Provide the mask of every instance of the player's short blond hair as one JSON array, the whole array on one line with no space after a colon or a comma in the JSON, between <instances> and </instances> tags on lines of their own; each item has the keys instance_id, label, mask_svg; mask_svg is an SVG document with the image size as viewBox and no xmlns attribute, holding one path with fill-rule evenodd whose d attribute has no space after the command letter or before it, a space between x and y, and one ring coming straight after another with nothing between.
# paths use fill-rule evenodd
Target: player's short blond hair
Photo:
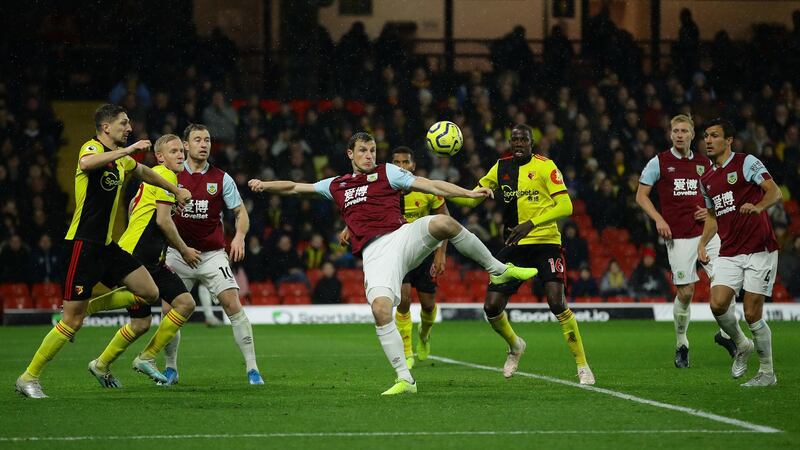
<instances>
[{"instance_id":1,"label":"player's short blond hair","mask_svg":"<svg viewBox=\"0 0 800 450\"><path fill-rule=\"evenodd\" d=\"M154 149L155 152L161 152L164 146L168 143L174 140L180 140L180 137L174 134L165 134L158 139L155 144Z\"/></svg>"},{"instance_id":2,"label":"player's short blond hair","mask_svg":"<svg viewBox=\"0 0 800 450\"><path fill-rule=\"evenodd\" d=\"M694 124L693 120L690 115L682 114L680 114L673 117L670 122L672 127L673 126L677 123L687 123L690 127L693 133L694 133Z\"/></svg>"}]
</instances>

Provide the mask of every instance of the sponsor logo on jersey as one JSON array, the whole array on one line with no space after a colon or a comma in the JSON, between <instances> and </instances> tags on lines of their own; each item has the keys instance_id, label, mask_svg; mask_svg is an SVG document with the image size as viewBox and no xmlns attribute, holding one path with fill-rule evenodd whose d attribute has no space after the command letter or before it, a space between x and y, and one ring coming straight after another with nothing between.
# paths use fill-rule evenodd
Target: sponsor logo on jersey
<instances>
[{"instance_id":1,"label":"sponsor logo on jersey","mask_svg":"<svg viewBox=\"0 0 800 450\"><path fill-rule=\"evenodd\" d=\"M119 176L116 173L108 171L104 171L102 176L100 180L102 189L106 191L112 191L117 188L120 184Z\"/></svg>"},{"instance_id":2,"label":"sponsor logo on jersey","mask_svg":"<svg viewBox=\"0 0 800 450\"><path fill-rule=\"evenodd\" d=\"M553 169L550 174L551 181L555 184L560 185L564 184L563 178L561 174L557 169Z\"/></svg>"},{"instance_id":3,"label":"sponsor logo on jersey","mask_svg":"<svg viewBox=\"0 0 800 450\"><path fill-rule=\"evenodd\" d=\"M207 191L210 195L214 195L217 193L218 189L218 183L207 183Z\"/></svg>"},{"instance_id":4,"label":"sponsor logo on jersey","mask_svg":"<svg viewBox=\"0 0 800 450\"><path fill-rule=\"evenodd\" d=\"M738 176L737 172L727 173L727 182L732 185L736 183L738 179Z\"/></svg>"}]
</instances>

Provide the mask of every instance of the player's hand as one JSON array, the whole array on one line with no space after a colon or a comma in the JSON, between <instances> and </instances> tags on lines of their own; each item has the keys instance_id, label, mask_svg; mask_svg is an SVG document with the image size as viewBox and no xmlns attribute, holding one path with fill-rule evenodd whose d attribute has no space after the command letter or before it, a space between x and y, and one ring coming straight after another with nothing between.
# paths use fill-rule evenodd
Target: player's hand
<instances>
[{"instance_id":1,"label":"player's hand","mask_svg":"<svg viewBox=\"0 0 800 450\"><path fill-rule=\"evenodd\" d=\"M437 277L445 272L446 259L446 255L437 251L434 257L433 263L430 268L430 274L433 279Z\"/></svg>"},{"instance_id":2,"label":"player's hand","mask_svg":"<svg viewBox=\"0 0 800 450\"><path fill-rule=\"evenodd\" d=\"M185 250L181 254L184 261L192 268L197 268L201 260L201 252L191 247L187 246Z\"/></svg>"},{"instance_id":3,"label":"player's hand","mask_svg":"<svg viewBox=\"0 0 800 450\"><path fill-rule=\"evenodd\" d=\"M764 210L757 206L750 203L746 203L741 206L739 213L744 214L752 214L754 215L759 214Z\"/></svg>"},{"instance_id":4,"label":"player's hand","mask_svg":"<svg viewBox=\"0 0 800 450\"><path fill-rule=\"evenodd\" d=\"M519 241L530 233L536 226L529 220L518 225L510 230L511 232L509 236L505 241L505 245L516 245Z\"/></svg>"},{"instance_id":5,"label":"player's hand","mask_svg":"<svg viewBox=\"0 0 800 450\"><path fill-rule=\"evenodd\" d=\"M179 188L176 196L176 200L180 208L184 206L192 199L192 195L190 191L184 188Z\"/></svg>"},{"instance_id":6,"label":"player's hand","mask_svg":"<svg viewBox=\"0 0 800 450\"><path fill-rule=\"evenodd\" d=\"M339 240L339 245L346 247L350 245L350 237L351 237L349 228L345 227L339 234L338 236Z\"/></svg>"},{"instance_id":7,"label":"player's hand","mask_svg":"<svg viewBox=\"0 0 800 450\"><path fill-rule=\"evenodd\" d=\"M694 215L694 219L699 222L704 222L706 219L708 215L708 211L707 209L700 206L696 206L696 209Z\"/></svg>"},{"instance_id":8,"label":"player's hand","mask_svg":"<svg viewBox=\"0 0 800 450\"><path fill-rule=\"evenodd\" d=\"M698 248L698 259L701 263L706 264L708 263L710 259L707 253L706 249L704 245L699 245Z\"/></svg>"},{"instance_id":9,"label":"player's hand","mask_svg":"<svg viewBox=\"0 0 800 450\"><path fill-rule=\"evenodd\" d=\"M656 224L658 235L665 239L672 239L672 235L671 230L667 222L662 219L657 221L656 220Z\"/></svg>"},{"instance_id":10,"label":"player's hand","mask_svg":"<svg viewBox=\"0 0 800 450\"><path fill-rule=\"evenodd\" d=\"M469 192L468 198L494 198L494 191L488 188L484 187L479 188Z\"/></svg>"},{"instance_id":11,"label":"player's hand","mask_svg":"<svg viewBox=\"0 0 800 450\"><path fill-rule=\"evenodd\" d=\"M231 245L229 257L231 261L235 262L239 262L243 259L245 254L244 241L244 237L237 236L231 241Z\"/></svg>"},{"instance_id":12,"label":"player's hand","mask_svg":"<svg viewBox=\"0 0 800 450\"><path fill-rule=\"evenodd\" d=\"M125 148L124 147L124 152L128 155L130 155L140 151L144 151L149 149L152 145L150 140L140 140L133 144Z\"/></svg>"},{"instance_id":13,"label":"player's hand","mask_svg":"<svg viewBox=\"0 0 800 450\"><path fill-rule=\"evenodd\" d=\"M256 179L253 179L249 180L248 185L253 192L263 192L265 191L265 187L261 180Z\"/></svg>"}]
</instances>

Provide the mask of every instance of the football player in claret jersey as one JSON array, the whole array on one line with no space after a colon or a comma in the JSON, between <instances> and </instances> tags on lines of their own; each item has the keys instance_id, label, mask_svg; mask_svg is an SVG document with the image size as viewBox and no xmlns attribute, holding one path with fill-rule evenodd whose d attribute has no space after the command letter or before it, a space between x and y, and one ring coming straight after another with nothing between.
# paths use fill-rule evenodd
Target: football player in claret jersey
<instances>
[{"instance_id":1,"label":"football player in claret jersey","mask_svg":"<svg viewBox=\"0 0 800 450\"><path fill-rule=\"evenodd\" d=\"M549 307L560 323L565 340L576 362L578 379L581 384L593 385L596 379L587 362L577 321L567 304L565 295L566 271L560 234L555 220L572 215L572 204L561 174L553 161L539 154L533 154L532 128L521 123L512 129L510 142L513 155L500 159L480 181L477 189L491 189L503 196L497 203L502 207L506 234L505 245L498 253L497 258L502 261L538 268L539 281L543 283ZM485 314L492 327L507 342L509 349L503 372L504 376L509 379L517 370L520 358L526 347L526 342L514 332L505 311L509 299L522 285L521 281L511 280L506 283L488 285L484 307ZM456 204L473 207L481 202L480 198L476 200L455 199Z\"/></svg>"},{"instance_id":2,"label":"football player in claret jersey","mask_svg":"<svg viewBox=\"0 0 800 450\"><path fill-rule=\"evenodd\" d=\"M525 280L534 277L537 270L503 264L496 259L479 239L451 217L443 215L428 215L408 224L401 213L400 201L403 191L416 191L445 197L460 196L471 198L490 196L492 192L487 188L469 191L447 182L418 177L392 164L376 165L376 141L368 133L358 132L351 137L347 149L347 156L351 160L353 173L325 179L313 184L284 181L265 182L255 179L248 181L252 191L275 193L284 195L317 194L336 202L350 232L352 252L363 256L366 295L374 316L377 334L386 356L398 376L394 385L382 394L387 395L417 393L417 386L407 366L402 339L392 318L392 308L400 303L402 280L409 271L416 267L446 238L461 253L476 261L489 272L493 283L505 283L513 279Z\"/></svg>"},{"instance_id":3,"label":"football player in claret jersey","mask_svg":"<svg viewBox=\"0 0 800 450\"><path fill-rule=\"evenodd\" d=\"M235 341L244 357L248 382L253 385L264 384L256 362L252 327L239 299L239 289L228 260L241 261L244 256L244 238L249 229L249 218L235 183L229 175L208 162L211 149L211 137L208 128L200 124L191 124L184 129L183 140L187 158L182 171L177 176L179 185L192 191L193 201L172 217L181 237L188 245L201 251L200 260L196 267L192 267L182 256L178 248L170 246L167 251L166 264L179 275L189 291L198 283L205 286L218 300L230 321ZM165 349L166 367L164 373L170 385L178 381L177 352L180 335L179 331ZM235 217L235 235L231 242L230 255L226 254L222 218L224 208L231 210Z\"/></svg>"},{"instance_id":4,"label":"football player in claret jersey","mask_svg":"<svg viewBox=\"0 0 800 450\"><path fill-rule=\"evenodd\" d=\"M678 115L672 118L670 138L674 147L653 157L646 165L642 172L636 196L637 203L655 223L659 236L665 240L674 284L678 290L674 300L673 313L676 337L675 368L689 368L689 345L687 333L695 284L699 279L696 272L697 258L697 245L702 233L706 210L699 184L700 177L710 169L711 163L708 158L691 150L691 143L694 137L694 124L690 116ZM714 235L707 245L706 250L710 258L709 264L703 264L704 270L713 278L713 264L719 254L720 242L718 235ZM732 357L735 351L735 344L722 329L715 337L715 341L727 349ZM661 211L656 209L649 196L653 187L657 189ZM735 301L730 306L735 309Z\"/></svg>"},{"instance_id":5,"label":"football player in claret jersey","mask_svg":"<svg viewBox=\"0 0 800 450\"><path fill-rule=\"evenodd\" d=\"M715 275L711 282L711 309L718 323L734 340L737 348L731 371L733 378L739 378L746 373L749 356L756 350L761 366L754 378L741 385L747 387L776 385L777 379L773 369L771 331L762 315L765 296L771 296L777 272L778 246L766 209L782 200L782 193L760 160L751 155L732 152L731 146L735 132L733 125L725 119L717 118L705 124L704 140L708 155L714 166L701 177L702 189L709 215L698 248L699 259L703 262L710 260L705 247L715 233L720 235L721 246L714 270ZM754 339L746 338L740 327L735 312L728 308L734 297L744 289L743 302L745 318Z\"/></svg>"},{"instance_id":6,"label":"football player in claret jersey","mask_svg":"<svg viewBox=\"0 0 800 450\"><path fill-rule=\"evenodd\" d=\"M76 205L71 224L65 237L66 260L70 261L63 284L63 316L47 335L24 373L17 379L15 389L23 395L32 398L47 398L38 382L43 368L80 329L94 286L101 281L107 285L124 285L149 304L159 300L159 291L148 271L131 255L120 248L111 238L121 186L128 174L133 173L144 181L169 191L182 206L192 197L189 192L170 183L151 169L138 163L129 155L150 148L150 141L143 140L126 147L127 139L133 128L123 107L107 104L97 108L94 116L96 136L83 144L79 152L75 178L75 193ZM131 294L130 299L132 304L135 296Z\"/></svg>"},{"instance_id":7,"label":"football player in claret jersey","mask_svg":"<svg viewBox=\"0 0 800 450\"><path fill-rule=\"evenodd\" d=\"M164 303L164 316L156 332L145 348L133 361L133 369L146 375L156 382L164 383L168 381L156 368L155 357L174 336L193 313L195 306L194 300L179 277L164 264L167 243L180 250L181 255L189 265L196 265L200 260L200 252L186 245L180 237L171 217L175 203L174 195L165 190L147 183L141 183L132 202L129 223L119 242L121 248L135 257L145 266L158 287L160 296ZM111 374L110 366L135 340L149 330L151 322L151 305L136 305L128 308L132 321L120 328L100 356L89 363L89 372L105 387L114 388L121 387L121 383ZM182 142L179 136L168 134L157 139L154 148L156 158L159 164L152 169L171 183L177 185L176 174L183 170L184 155ZM126 306L115 302L125 293L118 290L90 301L86 313Z\"/></svg>"}]
</instances>

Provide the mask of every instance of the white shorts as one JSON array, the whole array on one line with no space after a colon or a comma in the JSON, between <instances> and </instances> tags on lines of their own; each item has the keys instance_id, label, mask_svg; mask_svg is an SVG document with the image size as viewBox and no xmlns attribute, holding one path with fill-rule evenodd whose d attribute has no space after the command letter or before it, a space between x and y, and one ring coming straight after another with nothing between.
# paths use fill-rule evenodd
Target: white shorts
<instances>
[{"instance_id":1,"label":"white shorts","mask_svg":"<svg viewBox=\"0 0 800 450\"><path fill-rule=\"evenodd\" d=\"M191 268L182 258L178 251L170 247L167 252L166 263L183 281L189 291L199 282L209 290L215 299L223 291L233 288L238 290L239 288L229 264L228 257L224 249L209 251L201 253L201 261L197 268Z\"/></svg>"},{"instance_id":2,"label":"white shorts","mask_svg":"<svg viewBox=\"0 0 800 450\"><path fill-rule=\"evenodd\" d=\"M771 296L777 272L778 262L778 251L769 252L764 251L752 254L743 254L730 257L719 257L716 262L715 269L715 276L711 282L711 286L724 285L734 290L737 295L742 288L747 292L764 295Z\"/></svg>"},{"instance_id":3,"label":"white shorts","mask_svg":"<svg viewBox=\"0 0 800 450\"><path fill-rule=\"evenodd\" d=\"M696 267L698 260L698 245L700 241L700 236L692 238L674 239L668 240L666 244L669 262L672 273L673 284L677 286L685 285L697 282L699 278L696 271ZM712 238L706 245L706 251L710 259L708 264L700 263L711 280L714 276L714 263L719 254L721 243L719 236L715 234Z\"/></svg>"},{"instance_id":4,"label":"white shorts","mask_svg":"<svg viewBox=\"0 0 800 450\"><path fill-rule=\"evenodd\" d=\"M402 280L408 272L418 266L429 255L436 249L440 242L429 233L429 223L433 216L425 216L371 242L362 252L366 295L367 299L370 304L378 297L389 297L395 306L400 305Z\"/></svg>"}]
</instances>

